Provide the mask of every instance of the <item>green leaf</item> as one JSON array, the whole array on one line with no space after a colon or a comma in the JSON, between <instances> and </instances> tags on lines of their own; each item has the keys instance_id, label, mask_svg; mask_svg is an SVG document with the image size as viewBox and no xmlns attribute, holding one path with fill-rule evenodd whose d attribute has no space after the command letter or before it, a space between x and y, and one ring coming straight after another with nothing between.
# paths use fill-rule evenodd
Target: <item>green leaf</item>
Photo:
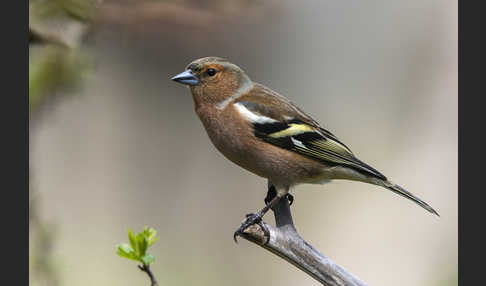
<instances>
[{"instance_id":1,"label":"green leaf","mask_svg":"<svg viewBox=\"0 0 486 286\"><path fill-rule=\"evenodd\" d=\"M144 265L149 266L155 259L155 257L149 253L147 253L143 256L142 256L140 260L141 260Z\"/></svg>"},{"instance_id":2,"label":"green leaf","mask_svg":"<svg viewBox=\"0 0 486 286\"><path fill-rule=\"evenodd\" d=\"M126 244L120 244L118 245L117 246L117 254L121 257L122 257L133 260L138 261L140 260L140 257L136 255L136 254L130 245Z\"/></svg>"},{"instance_id":3,"label":"green leaf","mask_svg":"<svg viewBox=\"0 0 486 286\"><path fill-rule=\"evenodd\" d=\"M145 227L143 232L144 232L146 239L147 237L148 246L150 246L154 243L160 238L156 237L157 231L155 229L151 228L149 228Z\"/></svg>"},{"instance_id":4,"label":"green leaf","mask_svg":"<svg viewBox=\"0 0 486 286\"><path fill-rule=\"evenodd\" d=\"M144 256L148 247L148 242L146 237L145 237L143 232L142 232L137 235L137 240L139 252L138 254L141 256Z\"/></svg>"},{"instance_id":5,"label":"green leaf","mask_svg":"<svg viewBox=\"0 0 486 286\"><path fill-rule=\"evenodd\" d=\"M133 232L133 231L129 229L127 230L128 234L129 241L131 246L135 252L136 253L138 253L138 247L136 237Z\"/></svg>"},{"instance_id":6,"label":"green leaf","mask_svg":"<svg viewBox=\"0 0 486 286\"><path fill-rule=\"evenodd\" d=\"M158 241L159 237L154 237L150 239L149 238L148 245L149 246L150 246L157 241Z\"/></svg>"}]
</instances>

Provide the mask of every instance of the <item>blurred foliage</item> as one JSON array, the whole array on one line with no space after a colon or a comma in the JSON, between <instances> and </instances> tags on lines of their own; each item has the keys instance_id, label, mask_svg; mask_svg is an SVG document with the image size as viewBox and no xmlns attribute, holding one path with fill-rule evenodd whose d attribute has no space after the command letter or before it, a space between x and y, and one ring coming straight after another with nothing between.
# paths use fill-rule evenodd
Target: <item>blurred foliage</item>
<instances>
[{"instance_id":1,"label":"blurred foliage","mask_svg":"<svg viewBox=\"0 0 486 286\"><path fill-rule=\"evenodd\" d=\"M38 222L35 233L31 233L29 249L29 269L31 280L30 284L55 286L60 284L60 279L57 271L59 267L52 258L51 252L56 241L57 229L56 225L52 223Z\"/></svg>"},{"instance_id":2,"label":"blurred foliage","mask_svg":"<svg viewBox=\"0 0 486 286\"><path fill-rule=\"evenodd\" d=\"M32 112L38 112L38 107L50 97L54 96L59 88L71 86L79 81L84 72L87 71L87 56L80 51L79 47L83 36L87 30L89 22L93 19L95 10L95 2L87 0L29 0L29 114L32 119ZM34 193L34 188L29 185L29 244L30 254L29 261L30 285L60 285L59 276L52 258L52 250L55 240L55 224L43 221L40 217L38 208L39 202L39 194ZM29 169L29 176L32 177L32 173Z\"/></svg>"},{"instance_id":3,"label":"blurred foliage","mask_svg":"<svg viewBox=\"0 0 486 286\"><path fill-rule=\"evenodd\" d=\"M29 110L31 114L49 95L53 95L55 90L61 87L66 87L78 82L87 67L87 57L79 49L82 38L88 28L89 23L94 19L96 3L90 0L29 0Z\"/></svg>"},{"instance_id":4,"label":"blurred foliage","mask_svg":"<svg viewBox=\"0 0 486 286\"><path fill-rule=\"evenodd\" d=\"M48 44L34 51L30 51L29 60L29 109L31 113L47 96L49 92L61 87L67 87L79 82L81 76L88 66L86 56L77 50L68 49L50 44Z\"/></svg>"},{"instance_id":5,"label":"blurred foliage","mask_svg":"<svg viewBox=\"0 0 486 286\"><path fill-rule=\"evenodd\" d=\"M153 262L155 258L154 256L147 252L148 248L160 238L156 236L158 232L152 228L144 227L143 231L135 235L129 228L127 231L130 244L125 243L117 245L117 254L121 257L140 262L145 266L149 266Z\"/></svg>"},{"instance_id":6,"label":"blurred foliage","mask_svg":"<svg viewBox=\"0 0 486 286\"><path fill-rule=\"evenodd\" d=\"M96 2L92 0L29 0L29 16L32 17L33 16L41 19L45 19L54 17L62 15L62 16L66 16L72 19L82 21L91 21L94 19L95 11L95 6Z\"/></svg>"}]
</instances>

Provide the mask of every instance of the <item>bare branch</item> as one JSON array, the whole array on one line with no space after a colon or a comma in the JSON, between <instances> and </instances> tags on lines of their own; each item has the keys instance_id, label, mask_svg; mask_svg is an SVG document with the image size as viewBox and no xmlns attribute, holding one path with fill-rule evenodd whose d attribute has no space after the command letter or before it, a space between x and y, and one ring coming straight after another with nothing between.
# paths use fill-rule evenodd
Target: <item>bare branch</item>
<instances>
[{"instance_id":1,"label":"bare branch","mask_svg":"<svg viewBox=\"0 0 486 286\"><path fill-rule=\"evenodd\" d=\"M321 253L314 248L299 236L294 226L290 210L289 204L287 199L281 199L273 209L277 228L262 222L261 225L255 224L247 228L241 236L246 239L258 245L289 262L315 279L323 285L330 286L366 286L366 284Z\"/></svg>"},{"instance_id":2,"label":"bare branch","mask_svg":"<svg viewBox=\"0 0 486 286\"><path fill-rule=\"evenodd\" d=\"M151 286L158 286L158 284L155 278L148 265L138 265L138 267L141 271L146 272L149 277L151 281Z\"/></svg>"}]
</instances>

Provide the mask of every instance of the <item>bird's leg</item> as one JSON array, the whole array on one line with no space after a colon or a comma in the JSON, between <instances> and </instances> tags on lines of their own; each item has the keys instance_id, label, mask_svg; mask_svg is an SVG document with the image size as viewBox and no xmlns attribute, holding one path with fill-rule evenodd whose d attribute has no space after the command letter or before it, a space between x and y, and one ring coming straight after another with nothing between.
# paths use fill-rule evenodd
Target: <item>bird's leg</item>
<instances>
[{"instance_id":1,"label":"bird's leg","mask_svg":"<svg viewBox=\"0 0 486 286\"><path fill-rule=\"evenodd\" d=\"M274 186L270 184L268 190L267 195L264 200L264 202L267 206L271 200L277 195L277 193ZM294 200L294 197L289 193L288 193L284 196L288 199L289 203L289 206L291 206Z\"/></svg>"},{"instance_id":2,"label":"bird's leg","mask_svg":"<svg viewBox=\"0 0 486 286\"><path fill-rule=\"evenodd\" d=\"M255 214L248 214L246 219L236 231L235 230L234 237L234 241L237 242L237 236L243 234L243 231L250 226L256 223L260 223L262 218L267 211L271 208L277 204L281 197L277 194L276 194L265 207Z\"/></svg>"},{"instance_id":3,"label":"bird's leg","mask_svg":"<svg viewBox=\"0 0 486 286\"><path fill-rule=\"evenodd\" d=\"M277 194L275 187L271 184L269 182L267 194L264 200L265 205L268 205L270 202Z\"/></svg>"}]
</instances>

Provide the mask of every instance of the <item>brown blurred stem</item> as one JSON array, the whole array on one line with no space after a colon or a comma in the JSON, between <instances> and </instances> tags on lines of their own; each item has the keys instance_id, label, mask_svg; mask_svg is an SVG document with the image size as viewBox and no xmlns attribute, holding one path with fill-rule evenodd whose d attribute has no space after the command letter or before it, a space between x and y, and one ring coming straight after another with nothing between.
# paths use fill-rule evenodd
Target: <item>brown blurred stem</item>
<instances>
[{"instance_id":1,"label":"brown blurred stem","mask_svg":"<svg viewBox=\"0 0 486 286\"><path fill-rule=\"evenodd\" d=\"M272 210L275 216L276 227L271 226L262 221L261 225L255 224L250 226L245 230L241 236L251 242L256 244L289 262L315 279L323 285L330 286L365 286L366 284L314 248L299 236L294 226L289 204L287 199L281 199ZM272 187L269 181L269 193Z\"/></svg>"},{"instance_id":2,"label":"brown blurred stem","mask_svg":"<svg viewBox=\"0 0 486 286\"><path fill-rule=\"evenodd\" d=\"M146 273L149 277L151 281L151 286L158 286L158 284L153 274L148 265L138 265L138 268L142 271Z\"/></svg>"}]
</instances>

